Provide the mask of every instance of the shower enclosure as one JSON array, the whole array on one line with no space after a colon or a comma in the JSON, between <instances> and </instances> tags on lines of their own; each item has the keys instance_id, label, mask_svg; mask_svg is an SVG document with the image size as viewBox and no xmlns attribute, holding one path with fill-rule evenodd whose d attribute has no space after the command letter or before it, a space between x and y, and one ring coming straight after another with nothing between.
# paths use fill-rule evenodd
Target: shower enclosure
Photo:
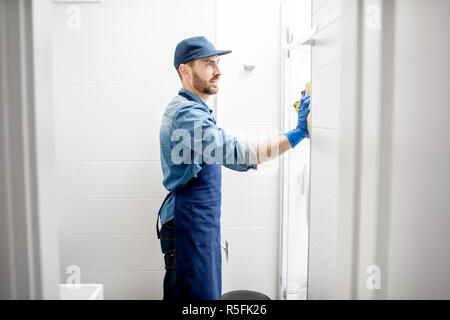
<instances>
[{"instance_id":1,"label":"shower enclosure","mask_svg":"<svg viewBox=\"0 0 450 320\"><path fill-rule=\"evenodd\" d=\"M298 300L307 299L308 234L309 173L310 169L310 139L305 139L299 146L282 158L281 176L280 227L280 264L279 299L286 300ZM304 40L308 38L311 28L311 0L284 0L281 4L281 21L282 103L281 117L283 130L286 131L296 126L297 122L297 115L293 109L294 102L299 100L307 82L311 80L311 47Z\"/></svg>"}]
</instances>

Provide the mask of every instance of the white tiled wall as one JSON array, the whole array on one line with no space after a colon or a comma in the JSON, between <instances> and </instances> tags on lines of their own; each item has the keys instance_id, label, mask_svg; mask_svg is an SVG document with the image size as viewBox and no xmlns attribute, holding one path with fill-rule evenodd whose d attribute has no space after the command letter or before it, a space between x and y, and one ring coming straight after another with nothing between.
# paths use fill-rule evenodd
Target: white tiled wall
<instances>
[{"instance_id":1,"label":"white tiled wall","mask_svg":"<svg viewBox=\"0 0 450 320\"><path fill-rule=\"evenodd\" d=\"M340 63L339 51L340 47L340 0L313 0L313 26L319 25L318 33L315 37L316 43L312 50L312 106L311 173L310 217L309 276L309 299L327 299L333 296L336 247L336 234L332 232L336 228L337 203L339 122L339 98L340 85L339 81Z\"/></svg>"},{"instance_id":2,"label":"white tiled wall","mask_svg":"<svg viewBox=\"0 0 450 320\"><path fill-rule=\"evenodd\" d=\"M262 3L257 1L165 0L105 0L100 4L54 4L53 56L54 62L59 229L62 281L67 280L66 267L77 264L81 269L81 282L104 283L106 299L161 299L164 270L162 256L155 233L156 214L167 192L163 187L159 156L158 131L163 110L181 85L172 63L174 49L178 41L191 36L204 35L221 48L231 48L234 53L223 57L220 64L223 73L221 91L218 100L217 124L226 129L236 130L246 137L246 130L253 128L252 136L260 129L272 136L279 133L280 82L279 69L279 1L273 0ZM223 240L230 243L229 265L224 259L223 292L240 289L258 290L275 299L277 292L278 255L279 177L276 160L258 172L238 173L223 168ZM79 8L80 29L70 29L74 12ZM254 73L246 73L241 66L249 60L258 66ZM215 99L209 101L213 108ZM258 14L253 13L258 6Z\"/></svg>"},{"instance_id":3,"label":"white tiled wall","mask_svg":"<svg viewBox=\"0 0 450 320\"><path fill-rule=\"evenodd\" d=\"M232 49L233 53L221 59L222 82L221 91L218 97L218 124L238 137L249 140L270 138L280 135L281 96L280 67L280 1L276 0L258 1L218 0L218 9L217 39L219 47ZM243 173L234 172L226 168L223 172L222 242L229 241L229 260L227 264L224 254L223 273L223 291L241 290L253 290L261 292L273 299L277 298L278 266L280 190L279 159L260 166L260 170ZM244 70L243 64L253 64L257 68L251 72Z\"/></svg>"},{"instance_id":4,"label":"white tiled wall","mask_svg":"<svg viewBox=\"0 0 450 320\"><path fill-rule=\"evenodd\" d=\"M172 65L173 51L178 41L186 37L202 34L214 40L214 3L210 1L196 1L196 6L182 1L130 1L106 0L99 4L54 4L54 52L58 196L60 247L62 281L67 280L66 267L77 264L81 269L81 281L104 283L106 299L162 299L163 262L155 229L156 214L166 193L161 183L162 177L160 165L158 131L164 109L179 87L179 79ZM75 8L79 8L80 25L78 30L69 28ZM183 21L183 28L173 28L174 21ZM199 19L184 19L186 15L199 17Z\"/></svg>"}]
</instances>

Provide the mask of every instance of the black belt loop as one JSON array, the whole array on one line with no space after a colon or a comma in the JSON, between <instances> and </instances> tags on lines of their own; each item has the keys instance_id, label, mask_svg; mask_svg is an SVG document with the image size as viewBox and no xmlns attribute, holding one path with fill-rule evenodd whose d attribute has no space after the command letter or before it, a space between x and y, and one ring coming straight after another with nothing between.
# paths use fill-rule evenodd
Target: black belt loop
<instances>
[{"instance_id":1,"label":"black belt loop","mask_svg":"<svg viewBox=\"0 0 450 320\"><path fill-rule=\"evenodd\" d=\"M168 260L170 260L171 263L165 266L168 268L171 269L176 269L176 253L174 252L166 254L165 254L164 258Z\"/></svg>"},{"instance_id":2,"label":"black belt loop","mask_svg":"<svg viewBox=\"0 0 450 320\"><path fill-rule=\"evenodd\" d=\"M170 192L166 197L163 202L158 212L158 214L156 224L157 238L160 239L160 234L159 223L160 213L162 208L169 197L171 196L172 192Z\"/></svg>"}]
</instances>

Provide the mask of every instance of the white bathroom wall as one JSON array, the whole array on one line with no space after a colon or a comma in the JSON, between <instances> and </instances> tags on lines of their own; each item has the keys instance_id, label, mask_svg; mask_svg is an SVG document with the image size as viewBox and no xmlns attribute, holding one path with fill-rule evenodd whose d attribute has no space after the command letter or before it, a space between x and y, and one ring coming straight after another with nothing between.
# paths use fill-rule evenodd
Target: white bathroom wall
<instances>
[{"instance_id":1,"label":"white bathroom wall","mask_svg":"<svg viewBox=\"0 0 450 320\"><path fill-rule=\"evenodd\" d=\"M340 16L341 0L312 0L312 26L318 26L318 30L314 37L316 44L312 48L312 102L311 106L312 118L311 149L310 208L309 252L308 271L308 299L325 299L332 298L334 293L336 260L336 239L338 192L338 144L340 131L339 118L340 96L340 41L341 21Z\"/></svg>"},{"instance_id":2,"label":"white bathroom wall","mask_svg":"<svg viewBox=\"0 0 450 320\"><path fill-rule=\"evenodd\" d=\"M247 140L273 138L280 134L281 95L280 12L280 0L255 1L219 0L217 10L217 47L233 49L233 53L222 57L220 64L223 75L221 89L218 99L218 125L239 138ZM259 166L258 170L245 173L234 172L223 168L222 243L229 242L229 251L228 264L223 254L223 291L242 290L253 290L264 293L273 299L277 298L278 287L280 188L279 159ZM251 72L244 70L243 64L255 65L255 70Z\"/></svg>"},{"instance_id":3,"label":"white bathroom wall","mask_svg":"<svg viewBox=\"0 0 450 320\"><path fill-rule=\"evenodd\" d=\"M85 283L104 283L105 299L162 299L163 260L155 230L156 214L167 192L161 184L158 131L163 111L180 86L178 76L173 67L173 52L178 41L191 36L204 35L220 48L230 48L234 53L222 57L220 64L223 74L216 115L219 125L231 133L247 138L258 134L274 136L279 134L280 83L279 74L279 1L250 1L170 0L104 0L101 4L91 3L84 4L68 3L54 4L54 51L59 233L62 282L68 278L67 267L74 264L81 268L81 281ZM264 172L236 173L223 168L222 241L230 244L228 265L224 254L223 292L240 289L258 290L276 299L278 267L279 176L276 161ZM258 66L254 73L244 73L242 66L247 59ZM208 101L214 109L216 99L212 98Z\"/></svg>"},{"instance_id":4,"label":"white bathroom wall","mask_svg":"<svg viewBox=\"0 0 450 320\"><path fill-rule=\"evenodd\" d=\"M59 234L62 280L67 280L66 267L77 264L81 269L81 281L87 283L104 283L105 299L162 299L163 259L155 230L156 214L167 192L163 187L160 163L158 132L163 111L180 86L178 76L173 66L173 50L180 39L202 34L214 41L214 1L134 1L106 0L99 4L54 4L54 52L57 162L59 223Z\"/></svg>"}]
</instances>

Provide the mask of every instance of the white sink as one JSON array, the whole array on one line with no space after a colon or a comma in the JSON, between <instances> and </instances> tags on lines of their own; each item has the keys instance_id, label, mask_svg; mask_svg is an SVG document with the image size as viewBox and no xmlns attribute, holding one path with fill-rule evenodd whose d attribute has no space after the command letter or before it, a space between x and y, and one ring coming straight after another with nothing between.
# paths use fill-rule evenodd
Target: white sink
<instances>
[{"instance_id":1,"label":"white sink","mask_svg":"<svg viewBox=\"0 0 450 320\"><path fill-rule=\"evenodd\" d=\"M60 300L103 300L103 284L60 284Z\"/></svg>"}]
</instances>

